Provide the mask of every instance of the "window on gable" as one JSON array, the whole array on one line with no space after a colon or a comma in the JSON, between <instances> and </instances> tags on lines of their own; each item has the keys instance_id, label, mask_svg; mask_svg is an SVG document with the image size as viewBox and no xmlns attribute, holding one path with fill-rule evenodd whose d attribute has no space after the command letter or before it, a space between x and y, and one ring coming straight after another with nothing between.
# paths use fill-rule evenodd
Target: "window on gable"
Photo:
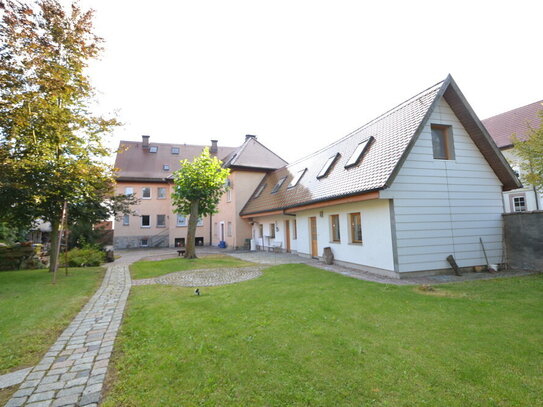
<instances>
[{"instance_id":1,"label":"window on gable","mask_svg":"<svg viewBox=\"0 0 543 407\"><path fill-rule=\"evenodd\" d=\"M171 154L177 155L181 152L180 151L179 147L172 147L171 150Z\"/></svg>"},{"instance_id":2,"label":"window on gable","mask_svg":"<svg viewBox=\"0 0 543 407\"><path fill-rule=\"evenodd\" d=\"M149 152L152 153L157 153L158 149L158 147L156 146L152 146L149 148Z\"/></svg>"},{"instance_id":3,"label":"window on gable","mask_svg":"<svg viewBox=\"0 0 543 407\"><path fill-rule=\"evenodd\" d=\"M362 159L372 142L373 142L374 138L375 137L371 136L358 144L358 145L346 164L345 167L346 168L354 166L360 163Z\"/></svg>"},{"instance_id":4,"label":"window on gable","mask_svg":"<svg viewBox=\"0 0 543 407\"><path fill-rule=\"evenodd\" d=\"M288 188L292 188L296 186L305 173L307 169L307 168L302 169L304 170L298 171L298 172L291 181L288 186Z\"/></svg>"},{"instance_id":5,"label":"window on gable","mask_svg":"<svg viewBox=\"0 0 543 407\"><path fill-rule=\"evenodd\" d=\"M332 166L340 155L341 154L337 153L332 156L328 158L324 165L317 176L317 179L323 178L327 176Z\"/></svg>"},{"instance_id":6,"label":"window on gable","mask_svg":"<svg viewBox=\"0 0 543 407\"><path fill-rule=\"evenodd\" d=\"M170 166L168 164L164 164L163 167L163 171L168 171L170 170Z\"/></svg>"},{"instance_id":7,"label":"window on gable","mask_svg":"<svg viewBox=\"0 0 543 407\"><path fill-rule=\"evenodd\" d=\"M255 198L259 197L266 186L268 184L261 184L257 189L254 194L253 198Z\"/></svg>"},{"instance_id":8,"label":"window on gable","mask_svg":"<svg viewBox=\"0 0 543 407\"><path fill-rule=\"evenodd\" d=\"M434 159L450 160L454 160L454 147L452 135L452 130L451 126L448 126L432 124L431 129L432 140L433 156Z\"/></svg>"},{"instance_id":9,"label":"window on gable","mask_svg":"<svg viewBox=\"0 0 543 407\"><path fill-rule=\"evenodd\" d=\"M279 180L274 187L271 192L271 194L273 194L279 191L279 190L286 179L288 177L284 177L280 179Z\"/></svg>"}]
</instances>

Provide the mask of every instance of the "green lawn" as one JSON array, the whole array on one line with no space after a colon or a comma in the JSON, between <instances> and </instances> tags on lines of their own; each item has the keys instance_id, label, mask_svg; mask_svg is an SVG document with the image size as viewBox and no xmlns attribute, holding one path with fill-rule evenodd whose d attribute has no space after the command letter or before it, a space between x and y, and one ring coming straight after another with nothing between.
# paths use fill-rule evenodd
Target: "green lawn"
<instances>
[{"instance_id":1,"label":"green lawn","mask_svg":"<svg viewBox=\"0 0 543 407\"><path fill-rule=\"evenodd\" d=\"M422 292L416 288L385 285L356 280L303 265L283 265L269 268L261 278L234 285L204 288L202 297L193 296L193 289L169 286L133 286L124 324L114 352L114 370L110 371L108 390L103 407L124 406L468 406L543 406L543 275L438 286L436 292Z\"/></svg>"},{"instance_id":2,"label":"green lawn","mask_svg":"<svg viewBox=\"0 0 543 407\"><path fill-rule=\"evenodd\" d=\"M198 269L229 267L241 267L253 265L253 263L243 261L233 257L225 255L211 255L195 259L187 259L179 257L160 261L141 261L134 263L130 266L131 275L133 279L140 279L156 277L174 272Z\"/></svg>"},{"instance_id":3,"label":"green lawn","mask_svg":"<svg viewBox=\"0 0 543 407\"><path fill-rule=\"evenodd\" d=\"M64 269L58 270L56 286L51 283L51 274L44 270L27 270L0 272L0 374L36 364L98 287L105 270L96 266L95 268L70 268L68 278L64 273Z\"/></svg>"}]
</instances>

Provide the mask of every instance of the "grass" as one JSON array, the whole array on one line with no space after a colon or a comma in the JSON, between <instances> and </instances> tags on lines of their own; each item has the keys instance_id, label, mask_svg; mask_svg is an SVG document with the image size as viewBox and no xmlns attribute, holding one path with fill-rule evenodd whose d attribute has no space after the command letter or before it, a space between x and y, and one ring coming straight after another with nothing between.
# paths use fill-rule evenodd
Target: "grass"
<instances>
[{"instance_id":1,"label":"grass","mask_svg":"<svg viewBox=\"0 0 543 407\"><path fill-rule=\"evenodd\" d=\"M140 279L156 277L174 272L198 269L230 267L241 267L253 265L253 263L243 261L233 257L225 255L212 255L194 259L186 259L181 257L158 261L141 261L133 263L130 267L131 275L133 279Z\"/></svg>"},{"instance_id":2,"label":"grass","mask_svg":"<svg viewBox=\"0 0 543 407\"><path fill-rule=\"evenodd\" d=\"M52 285L51 276L46 270L27 270L0 272L0 374L21 368L35 365L46 351L56 340L58 336L98 287L103 275L103 269L98 267L92 268L70 268L67 278L62 268L57 274L57 285Z\"/></svg>"},{"instance_id":3,"label":"grass","mask_svg":"<svg viewBox=\"0 0 543 407\"><path fill-rule=\"evenodd\" d=\"M261 278L234 285L204 288L202 297L194 296L192 289L172 286L143 286L133 287L124 324L114 352L114 368L103 407L122 406L331 406L529 406L543 405L543 276L469 282L440 286L430 293L415 287L383 285L352 279L303 265L280 265L266 270Z\"/></svg>"}]
</instances>

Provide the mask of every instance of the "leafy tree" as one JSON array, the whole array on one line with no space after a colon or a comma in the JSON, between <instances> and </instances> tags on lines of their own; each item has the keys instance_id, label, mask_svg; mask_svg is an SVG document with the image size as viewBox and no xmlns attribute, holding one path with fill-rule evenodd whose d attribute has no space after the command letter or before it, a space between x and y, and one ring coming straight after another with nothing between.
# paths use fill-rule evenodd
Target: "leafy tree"
<instances>
[{"instance_id":1,"label":"leafy tree","mask_svg":"<svg viewBox=\"0 0 543 407\"><path fill-rule=\"evenodd\" d=\"M195 249L195 235L198 218L216 213L216 209L225 187L225 182L229 174L229 169L222 168L220 160L214 156L211 156L208 148L205 148L202 153L191 162L184 160L180 162L181 168L174 173L174 191L172 194L172 200L176 207L176 212L182 214L189 215L186 251L185 258L196 258Z\"/></svg>"},{"instance_id":2,"label":"leafy tree","mask_svg":"<svg viewBox=\"0 0 543 407\"><path fill-rule=\"evenodd\" d=\"M521 160L522 177L524 181L532 185L539 190L543 190L543 109L539 113L540 119L541 119L539 128L530 128L527 137L524 141L520 140L515 136L513 138L513 143L517 154Z\"/></svg>"},{"instance_id":3,"label":"leafy tree","mask_svg":"<svg viewBox=\"0 0 543 407\"><path fill-rule=\"evenodd\" d=\"M0 25L0 208L0 220L13 225L28 225L37 218L52 222L51 271L56 271L59 241L59 231L64 204L68 205L72 220L78 217L89 220L109 206L109 210L114 211L107 198L113 195L113 169L102 161L109 153L102 143L101 137L119 124L115 119L92 115L89 109L94 97L94 90L85 72L88 62L100 55L102 39L93 33L92 11L83 11L75 2L67 12L57 0L39 0L31 5L11 0L0 0L3 16Z\"/></svg>"}]
</instances>

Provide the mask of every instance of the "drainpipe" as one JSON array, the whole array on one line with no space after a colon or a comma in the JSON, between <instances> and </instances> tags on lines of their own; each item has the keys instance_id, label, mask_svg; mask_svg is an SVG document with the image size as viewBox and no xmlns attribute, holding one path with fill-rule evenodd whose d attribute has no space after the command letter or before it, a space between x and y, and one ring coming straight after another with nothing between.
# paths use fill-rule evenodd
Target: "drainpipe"
<instances>
[{"instance_id":1,"label":"drainpipe","mask_svg":"<svg viewBox=\"0 0 543 407\"><path fill-rule=\"evenodd\" d=\"M212 218L212 214L210 214L209 217L210 223L209 240L210 241L209 245L212 246L212 229L213 225Z\"/></svg>"},{"instance_id":2,"label":"drainpipe","mask_svg":"<svg viewBox=\"0 0 543 407\"><path fill-rule=\"evenodd\" d=\"M539 211L540 210L539 201L539 195L536 187L534 186L533 185L533 190L535 195L536 209L537 210Z\"/></svg>"}]
</instances>

